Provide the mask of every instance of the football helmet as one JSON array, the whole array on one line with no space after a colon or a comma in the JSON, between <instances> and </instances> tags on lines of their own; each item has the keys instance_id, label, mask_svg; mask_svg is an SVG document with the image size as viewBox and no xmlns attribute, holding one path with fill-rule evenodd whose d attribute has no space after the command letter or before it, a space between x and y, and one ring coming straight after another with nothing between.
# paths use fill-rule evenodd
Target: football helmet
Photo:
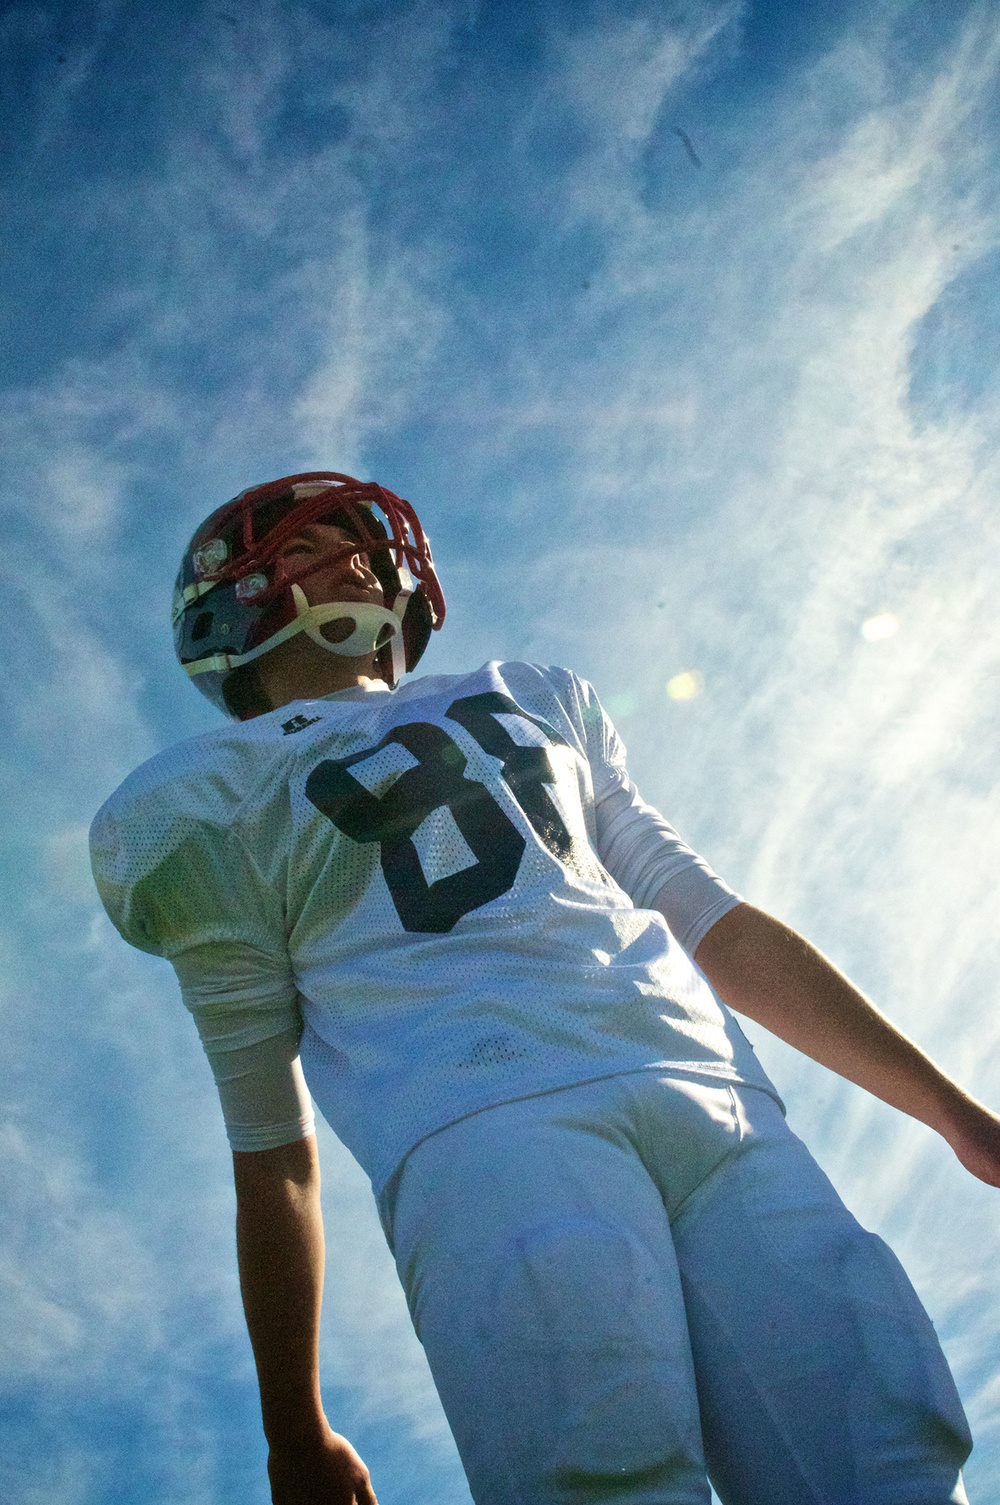
<instances>
[{"instance_id":1,"label":"football helmet","mask_svg":"<svg viewBox=\"0 0 1000 1505\"><path fill-rule=\"evenodd\" d=\"M412 505L385 488L334 472L307 472L249 488L210 515L196 531L185 552L174 591L173 628L178 659L199 690L228 715L247 720L265 709L258 696L245 693L248 678L239 671L302 630L325 650L348 657L375 653L378 671L391 687L418 664L432 630L442 627L446 605L425 535ZM349 601L310 605L300 582L353 549L342 543L304 562L280 558L282 546L308 523L334 523L345 529L368 556L370 567L382 587L384 604ZM334 642L322 634L324 624L342 621L349 634Z\"/></svg>"}]
</instances>

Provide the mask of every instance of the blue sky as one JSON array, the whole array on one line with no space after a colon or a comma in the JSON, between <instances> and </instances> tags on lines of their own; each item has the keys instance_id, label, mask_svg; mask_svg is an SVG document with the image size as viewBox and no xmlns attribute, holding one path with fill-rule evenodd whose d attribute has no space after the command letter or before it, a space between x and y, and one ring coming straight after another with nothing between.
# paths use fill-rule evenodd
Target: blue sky
<instances>
[{"instance_id":1,"label":"blue sky","mask_svg":"<svg viewBox=\"0 0 1000 1505\"><path fill-rule=\"evenodd\" d=\"M0 1324L5 1435L0 1490L13 1505L264 1503L263 1450L235 1277L229 1161L210 1078L166 965L128 951L101 913L86 872L84 833L95 808L140 759L215 722L172 660L169 592L182 545L201 516L247 484L320 465L376 478L412 500L429 526L450 613L424 663L443 673L502 656L568 664L592 679L620 722L638 785L743 893L805 931L973 1091L1000 1107L996 921L1000 812L995 746L1000 648L997 496L1000 21L990 5L656 3L177 3L165 9L106 3L7 4L0 15L3 259L0 409L4 429L2 602L4 823L0 995L5 1037ZM862 1221L890 1239L920 1290L947 1349L978 1440L967 1474L973 1502L1000 1498L1000 1196L968 1177L937 1138L754 1031L801 1132ZM324 1137L329 1258L323 1373L330 1415L367 1456L383 1505L468 1500L359 1170Z\"/></svg>"}]
</instances>

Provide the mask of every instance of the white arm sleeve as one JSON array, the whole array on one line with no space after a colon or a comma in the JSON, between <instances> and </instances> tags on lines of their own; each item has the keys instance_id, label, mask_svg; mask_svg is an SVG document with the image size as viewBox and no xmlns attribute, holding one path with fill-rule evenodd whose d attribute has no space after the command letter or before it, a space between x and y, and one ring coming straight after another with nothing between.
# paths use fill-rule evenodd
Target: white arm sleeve
<instances>
[{"instance_id":1,"label":"white arm sleeve","mask_svg":"<svg viewBox=\"0 0 1000 1505\"><path fill-rule=\"evenodd\" d=\"M200 742L142 765L102 808L92 825L91 844L95 880L110 918L128 942L171 961L177 973L185 1003L193 1016L217 1082L230 1143L237 1150L271 1149L305 1137L313 1127L313 1114L297 1056L303 1018L288 953L280 889L265 877L236 830L236 820L246 796L246 772L235 753L229 759L218 752L203 763Z\"/></svg>"},{"instance_id":2,"label":"white arm sleeve","mask_svg":"<svg viewBox=\"0 0 1000 1505\"><path fill-rule=\"evenodd\" d=\"M217 1084L230 1146L239 1152L275 1148L304 1138L314 1130L314 1116L298 1056L302 1024L299 1003L294 987L281 973L276 973L270 957L250 946L227 943L210 943L190 948L173 959L185 1003L192 1014Z\"/></svg>"},{"instance_id":3,"label":"white arm sleeve","mask_svg":"<svg viewBox=\"0 0 1000 1505\"><path fill-rule=\"evenodd\" d=\"M593 780L596 850L606 870L639 908L654 908L662 913L678 943L692 956L709 929L728 911L743 901L684 841L660 813L643 801L627 775L625 746L590 685L572 675L570 687L577 706Z\"/></svg>"},{"instance_id":4,"label":"white arm sleeve","mask_svg":"<svg viewBox=\"0 0 1000 1505\"><path fill-rule=\"evenodd\" d=\"M605 790L596 800L597 849L604 867L640 908L655 908L664 914L672 933L691 957L703 938L720 917L742 901L691 848L687 846L665 818L644 802L626 775L622 782Z\"/></svg>"}]
</instances>

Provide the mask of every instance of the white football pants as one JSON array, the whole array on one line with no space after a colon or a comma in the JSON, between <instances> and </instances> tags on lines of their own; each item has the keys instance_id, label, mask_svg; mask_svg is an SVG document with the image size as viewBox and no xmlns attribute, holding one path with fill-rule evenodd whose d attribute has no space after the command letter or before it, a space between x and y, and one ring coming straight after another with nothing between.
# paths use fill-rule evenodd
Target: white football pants
<instances>
[{"instance_id":1,"label":"white football pants","mask_svg":"<svg viewBox=\"0 0 1000 1505\"><path fill-rule=\"evenodd\" d=\"M410 1153L381 1208L417 1329L478 1505L708 1505L707 1471L724 1505L943 1505L967 1500L959 1472L972 1444L963 1411L932 1327L893 1253L855 1221L766 1092L644 1071L565 1089L481 1111L431 1136Z\"/></svg>"}]
</instances>

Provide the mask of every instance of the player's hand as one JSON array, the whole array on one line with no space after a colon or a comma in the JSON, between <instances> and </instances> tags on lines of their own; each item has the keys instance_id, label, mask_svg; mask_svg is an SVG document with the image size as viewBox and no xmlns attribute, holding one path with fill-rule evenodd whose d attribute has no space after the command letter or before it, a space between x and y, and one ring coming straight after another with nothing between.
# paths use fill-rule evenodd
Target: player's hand
<instances>
[{"instance_id":1,"label":"player's hand","mask_svg":"<svg viewBox=\"0 0 1000 1505\"><path fill-rule=\"evenodd\" d=\"M325 1434L314 1440L270 1447L268 1469L273 1505L378 1505L367 1467L347 1439L326 1427Z\"/></svg>"},{"instance_id":2,"label":"player's hand","mask_svg":"<svg viewBox=\"0 0 1000 1505\"><path fill-rule=\"evenodd\" d=\"M948 1123L941 1130L960 1161L972 1174L989 1185L1000 1187L1000 1116L973 1099L962 1096L963 1100L951 1110Z\"/></svg>"}]
</instances>

